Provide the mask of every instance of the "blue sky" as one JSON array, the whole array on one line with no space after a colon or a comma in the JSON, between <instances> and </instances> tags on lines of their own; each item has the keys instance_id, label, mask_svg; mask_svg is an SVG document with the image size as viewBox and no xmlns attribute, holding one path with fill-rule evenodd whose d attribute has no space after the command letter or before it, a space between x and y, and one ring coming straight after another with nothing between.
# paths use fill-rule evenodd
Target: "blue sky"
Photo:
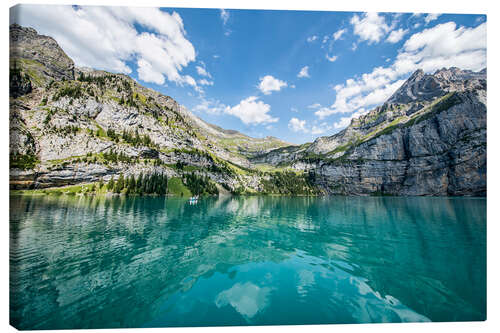
<instances>
[{"instance_id":1,"label":"blue sky","mask_svg":"<svg viewBox=\"0 0 500 333\"><path fill-rule=\"evenodd\" d=\"M482 15L418 14L245 10L219 9L87 7L22 5L11 12L11 22L33 27L41 33L54 37L77 65L127 73L142 84L172 97L206 121L256 137L272 135L293 143L312 141L318 136L331 135L346 127L352 119L381 104L419 67L429 73L443 67L455 66L478 71L486 66L486 17Z\"/></svg>"}]
</instances>

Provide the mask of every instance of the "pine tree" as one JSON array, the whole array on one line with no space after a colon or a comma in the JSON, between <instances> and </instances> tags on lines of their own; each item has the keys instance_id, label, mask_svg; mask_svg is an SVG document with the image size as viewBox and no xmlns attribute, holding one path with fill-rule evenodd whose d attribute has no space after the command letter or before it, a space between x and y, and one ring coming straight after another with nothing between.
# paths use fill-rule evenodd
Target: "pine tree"
<instances>
[{"instance_id":1,"label":"pine tree","mask_svg":"<svg viewBox=\"0 0 500 333\"><path fill-rule=\"evenodd\" d=\"M136 183L134 175L133 174L130 178L128 188L129 186L129 192L131 193L135 193L136 191Z\"/></svg>"},{"instance_id":2,"label":"pine tree","mask_svg":"<svg viewBox=\"0 0 500 333\"><path fill-rule=\"evenodd\" d=\"M109 181L107 185L108 192L109 191L113 191L114 189L115 184L113 176L112 176Z\"/></svg>"},{"instance_id":3,"label":"pine tree","mask_svg":"<svg viewBox=\"0 0 500 333\"><path fill-rule=\"evenodd\" d=\"M114 190L115 193L119 193L123 190L124 186L124 179L123 174L120 174L120 175L115 185Z\"/></svg>"},{"instance_id":4,"label":"pine tree","mask_svg":"<svg viewBox=\"0 0 500 333\"><path fill-rule=\"evenodd\" d=\"M143 190L143 173L141 172L138 177L136 183L136 192L141 195L144 191Z\"/></svg>"}]
</instances>

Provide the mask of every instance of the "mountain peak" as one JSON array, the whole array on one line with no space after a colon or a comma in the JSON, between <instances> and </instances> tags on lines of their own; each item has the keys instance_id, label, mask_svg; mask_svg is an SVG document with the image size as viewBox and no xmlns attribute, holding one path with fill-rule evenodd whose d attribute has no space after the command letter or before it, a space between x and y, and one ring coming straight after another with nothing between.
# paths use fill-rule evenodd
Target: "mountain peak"
<instances>
[{"instance_id":1,"label":"mountain peak","mask_svg":"<svg viewBox=\"0 0 500 333\"><path fill-rule=\"evenodd\" d=\"M23 27L17 24L11 24L9 28L10 32L10 56L11 60L32 73L36 73L38 84L42 84L46 80L74 80L74 70L75 66L73 60L69 58L55 40L51 37L38 34L35 29L28 27Z\"/></svg>"},{"instance_id":2,"label":"mountain peak","mask_svg":"<svg viewBox=\"0 0 500 333\"><path fill-rule=\"evenodd\" d=\"M479 72L474 72L470 70L464 70L454 67L442 68L431 74L427 74L421 69L416 70L407 80L387 101L388 103L405 104L416 101L430 101L451 91L462 91L468 83L465 82L466 80L475 79L481 80L486 79L486 68Z\"/></svg>"}]
</instances>

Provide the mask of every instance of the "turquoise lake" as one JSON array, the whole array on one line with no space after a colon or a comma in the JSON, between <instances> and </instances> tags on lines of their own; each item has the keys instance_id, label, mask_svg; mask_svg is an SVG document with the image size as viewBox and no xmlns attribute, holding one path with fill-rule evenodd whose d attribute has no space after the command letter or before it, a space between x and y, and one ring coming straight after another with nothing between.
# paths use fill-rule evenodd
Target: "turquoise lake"
<instances>
[{"instance_id":1,"label":"turquoise lake","mask_svg":"<svg viewBox=\"0 0 500 333\"><path fill-rule=\"evenodd\" d=\"M10 196L10 323L20 329L53 329L142 327L301 324L438 321L477 321L486 319L486 198L321 197L235 197L203 198L195 205L182 198L147 197L143 198L119 198L60 196Z\"/></svg>"}]
</instances>

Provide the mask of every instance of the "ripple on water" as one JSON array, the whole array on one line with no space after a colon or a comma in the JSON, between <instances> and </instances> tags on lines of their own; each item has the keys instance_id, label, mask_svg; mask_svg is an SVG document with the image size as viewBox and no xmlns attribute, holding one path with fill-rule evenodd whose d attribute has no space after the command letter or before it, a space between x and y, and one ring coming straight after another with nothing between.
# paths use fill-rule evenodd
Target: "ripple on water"
<instances>
[{"instance_id":1,"label":"ripple on water","mask_svg":"<svg viewBox=\"0 0 500 333\"><path fill-rule=\"evenodd\" d=\"M194 206L179 198L94 198L61 196L57 197L17 197L11 201L10 242L10 275L11 322L21 329L64 328L106 328L115 327L341 323L419 321L484 320L486 311L486 201L477 199L427 198L300 198L248 197L204 198Z\"/></svg>"}]
</instances>

